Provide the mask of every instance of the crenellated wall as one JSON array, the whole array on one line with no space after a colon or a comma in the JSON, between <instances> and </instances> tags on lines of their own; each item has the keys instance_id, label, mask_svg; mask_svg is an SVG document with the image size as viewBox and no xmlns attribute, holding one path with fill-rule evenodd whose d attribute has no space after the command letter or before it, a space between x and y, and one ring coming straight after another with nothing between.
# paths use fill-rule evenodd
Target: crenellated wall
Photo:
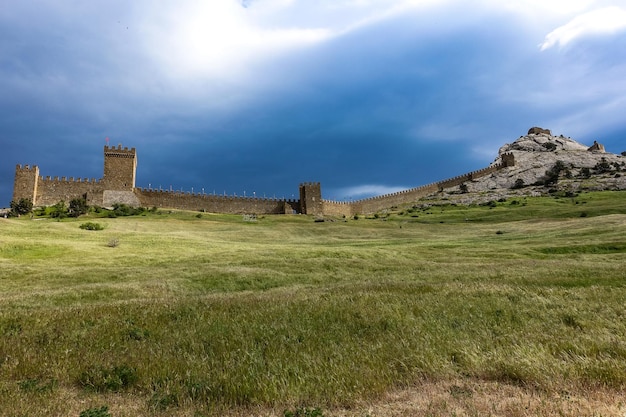
<instances>
[{"instance_id":1,"label":"crenellated wall","mask_svg":"<svg viewBox=\"0 0 626 417\"><path fill-rule=\"evenodd\" d=\"M56 177L52 178L48 176L47 178L39 177L38 180L37 190L33 203L36 206L44 206L56 204L60 201L68 202L75 198L84 197L89 205L102 205L102 199L103 187L100 181L93 179L78 179L62 177Z\"/></svg>"},{"instance_id":2,"label":"crenellated wall","mask_svg":"<svg viewBox=\"0 0 626 417\"><path fill-rule=\"evenodd\" d=\"M119 202L133 206L151 207L238 214L285 214L300 213L321 216L343 216L348 217L358 214L371 214L391 207L413 202L432 194L490 174L501 169L516 165L513 154L502 154L501 162L483 169L434 183L394 193L351 202L323 201L320 182L301 183L299 187L299 200L285 200L266 198L227 196L136 188L135 183L137 160L135 148L128 148L104 146L104 176L101 180L60 177L40 177L38 166L16 166L13 199L30 198L35 206L53 205L62 200L68 202L75 198L85 198L88 204L109 207Z\"/></svg>"},{"instance_id":3,"label":"crenellated wall","mask_svg":"<svg viewBox=\"0 0 626 417\"><path fill-rule=\"evenodd\" d=\"M494 164L488 167L438 182L389 194L377 196L348 203L348 208L344 207L341 203L324 200L324 215L328 207L329 212L350 216L357 214L368 214L373 213L396 206L413 202L448 188L452 188L462 184L491 174L497 171L510 166L515 166L514 154L508 153L501 156L501 163Z\"/></svg>"},{"instance_id":4,"label":"crenellated wall","mask_svg":"<svg viewBox=\"0 0 626 417\"><path fill-rule=\"evenodd\" d=\"M298 200L284 200L268 198L249 197L227 196L195 193L188 193L158 190L152 190L136 188L135 193L142 207L147 207L168 208L219 213L242 214L289 214L301 212L300 203Z\"/></svg>"}]
</instances>

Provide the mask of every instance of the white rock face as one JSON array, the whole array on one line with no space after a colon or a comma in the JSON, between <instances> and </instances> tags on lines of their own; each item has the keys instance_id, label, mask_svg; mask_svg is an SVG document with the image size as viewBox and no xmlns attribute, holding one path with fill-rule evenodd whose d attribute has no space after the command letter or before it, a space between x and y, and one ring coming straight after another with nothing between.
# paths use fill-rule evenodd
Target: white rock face
<instances>
[{"instance_id":1,"label":"white rock face","mask_svg":"<svg viewBox=\"0 0 626 417\"><path fill-rule=\"evenodd\" d=\"M512 143L502 146L493 164L500 163L502 154L511 152L515 158L515 166L505 168L485 177L466 183L468 193L461 193L459 187L446 190L448 199L460 203L471 203L509 197L519 195L536 195L547 194L550 189L566 191L595 190L626 190L626 157L605 152L589 151L589 147L562 136L557 137L546 134L532 134L521 137ZM546 172L554 167L558 160L564 168L561 172L557 183L546 186L537 184L546 178ZM523 188L514 187L519 181L523 181Z\"/></svg>"}]
</instances>

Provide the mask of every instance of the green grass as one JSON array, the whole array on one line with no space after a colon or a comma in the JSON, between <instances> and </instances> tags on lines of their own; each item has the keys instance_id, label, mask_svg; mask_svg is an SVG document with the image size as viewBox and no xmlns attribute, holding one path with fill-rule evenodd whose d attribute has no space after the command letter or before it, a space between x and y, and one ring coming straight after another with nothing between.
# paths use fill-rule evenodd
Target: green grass
<instances>
[{"instance_id":1,"label":"green grass","mask_svg":"<svg viewBox=\"0 0 626 417\"><path fill-rule=\"evenodd\" d=\"M0 409L8 416L35 414L65 415L68 403L57 399L71 391L79 412L82 398L98 399L91 408L130 402L148 414L184 412L210 416L237 407L274 406L304 410L304 406L325 408L375 398L392 389L423 380L470 378L558 391L567 387L626 389L626 192L585 193L573 199L532 198L485 207L446 206L392 213L386 218L315 222L307 216L266 216L249 223L236 216L186 212L154 213L133 217L97 218L104 230L88 231L78 227L91 217L62 220L0 219ZM119 246L109 247L110 239L118 239ZM141 415L136 409L123 415Z\"/></svg>"}]
</instances>

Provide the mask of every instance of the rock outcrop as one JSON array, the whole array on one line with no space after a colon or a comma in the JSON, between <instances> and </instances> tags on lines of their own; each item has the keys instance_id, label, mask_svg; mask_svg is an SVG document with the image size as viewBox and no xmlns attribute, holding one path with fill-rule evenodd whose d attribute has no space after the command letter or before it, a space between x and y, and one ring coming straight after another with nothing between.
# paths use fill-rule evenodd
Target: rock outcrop
<instances>
[{"instance_id":1,"label":"rock outcrop","mask_svg":"<svg viewBox=\"0 0 626 417\"><path fill-rule=\"evenodd\" d=\"M551 136L551 132L549 129L545 129L538 127L533 127L529 129L528 134L529 135L540 135L544 134L550 136Z\"/></svg>"},{"instance_id":2,"label":"rock outcrop","mask_svg":"<svg viewBox=\"0 0 626 417\"><path fill-rule=\"evenodd\" d=\"M588 151L593 152L598 152L602 153L606 152L604 146L596 141L594 141L594 143L590 148L589 146Z\"/></svg>"},{"instance_id":3,"label":"rock outcrop","mask_svg":"<svg viewBox=\"0 0 626 417\"><path fill-rule=\"evenodd\" d=\"M446 190L448 199L460 203L470 203L482 200L489 200L521 195L543 195L556 190L577 192L583 190L626 190L626 157L606 152L603 145L595 141L591 148L564 136L553 136L548 129L531 128L526 136L522 136L512 143L506 144L499 149L498 156L492 164L503 163L503 155L513 154L516 164L500 170L488 176L464 183L463 191L459 188ZM554 166L558 166L558 174L554 176Z\"/></svg>"}]
</instances>

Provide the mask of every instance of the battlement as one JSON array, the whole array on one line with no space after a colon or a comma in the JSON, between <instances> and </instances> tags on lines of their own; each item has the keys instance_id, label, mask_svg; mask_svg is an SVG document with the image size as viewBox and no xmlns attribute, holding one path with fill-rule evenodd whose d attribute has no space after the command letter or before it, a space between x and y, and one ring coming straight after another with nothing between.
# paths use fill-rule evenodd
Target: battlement
<instances>
[{"instance_id":1,"label":"battlement","mask_svg":"<svg viewBox=\"0 0 626 417\"><path fill-rule=\"evenodd\" d=\"M64 176L63 177L53 176L55 177L48 176L44 177L40 175L39 180L41 182L70 183L83 183L96 184L100 182L94 178L88 179L90 178L78 178L70 177L68 178Z\"/></svg>"},{"instance_id":2,"label":"battlement","mask_svg":"<svg viewBox=\"0 0 626 417\"><path fill-rule=\"evenodd\" d=\"M110 147L105 145L104 150L105 157L131 158L136 157L136 150L134 147L129 149L128 147L122 148L121 144L116 147L112 146Z\"/></svg>"},{"instance_id":3,"label":"battlement","mask_svg":"<svg viewBox=\"0 0 626 417\"><path fill-rule=\"evenodd\" d=\"M38 167L37 165L33 165L32 167L29 165L25 165L17 164L16 167L16 171L18 170L22 171L31 172L38 172Z\"/></svg>"},{"instance_id":4,"label":"battlement","mask_svg":"<svg viewBox=\"0 0 626 417\"><path fill-rule=\"evenodd\" d=\"M135 183L137 160L136 152L135 148L128 149L120 144L116 147L104 146L104 175L102 180L108 190L123 191L131 191L135 187Z\"/></svg>"}]
</instances>

